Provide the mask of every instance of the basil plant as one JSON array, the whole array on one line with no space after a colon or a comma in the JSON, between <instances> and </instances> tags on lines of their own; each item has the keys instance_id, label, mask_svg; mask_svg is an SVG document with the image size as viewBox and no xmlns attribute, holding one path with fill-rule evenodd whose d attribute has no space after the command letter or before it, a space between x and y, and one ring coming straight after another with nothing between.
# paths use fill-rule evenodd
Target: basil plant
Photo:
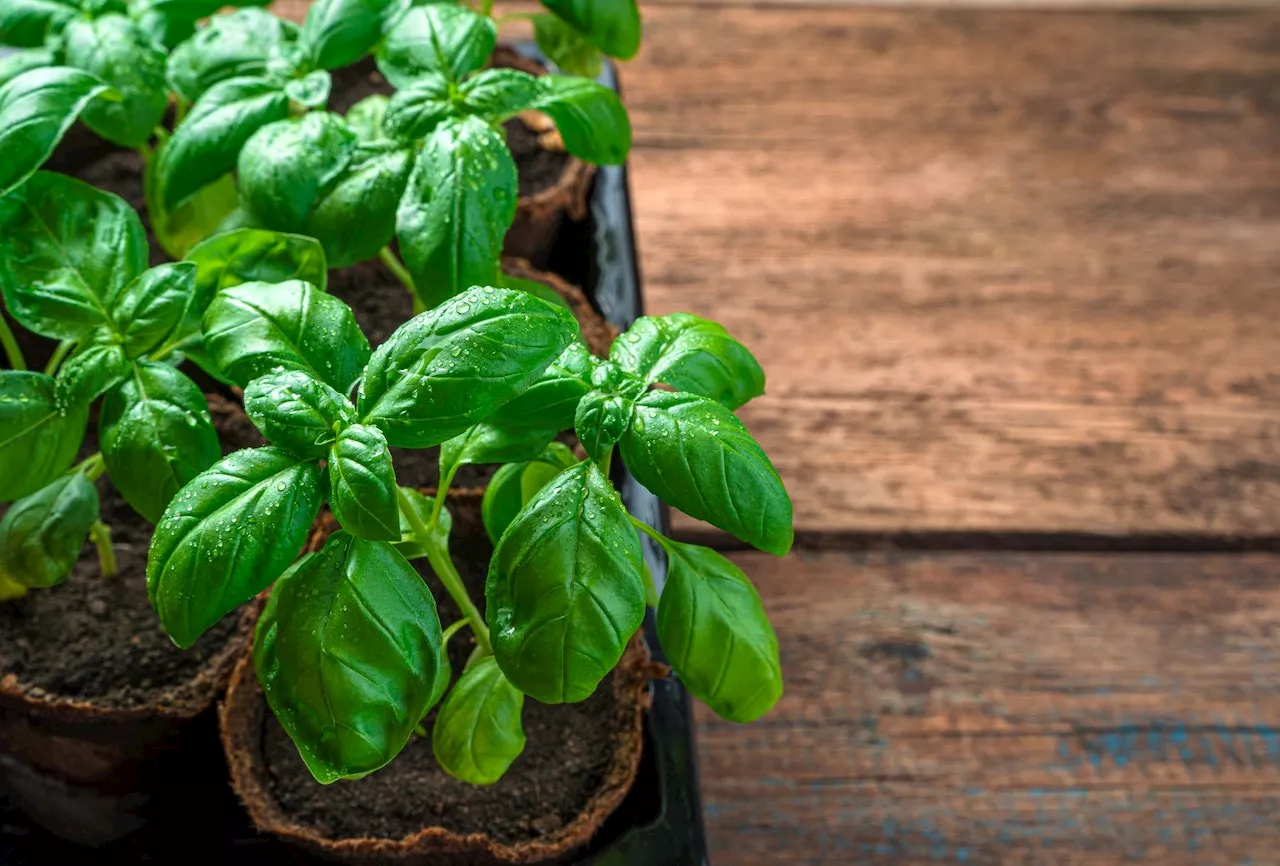
<instances>
[{"instance_id":1,"label":"basil plant","mask_svg":"<svg viewBox=\"0 0 1280 866\"><path fill-rule=\"evenodd\" d=\"M500 124L529 108L546 113L555 123L569 152L591 163L621 164L632 142L629 121L617 93L589 79L562 75L534 76L515 69L486 68L497 41L496 20L463 6L433 4L409 8L391 24L374 53L380 71L397 90L390 98L376 94L353 107L346 117L320 111L266 125L246 141L238 156L238 180L245 223L315 237L324 245L332 266L341 267L379 255L414 294L420 309L428 309L473 285L515 285L498 267L504 239L515 218L518 195L517 171ZM397 239L402 263L387 245Z\"/></svg>"}]
</instances>

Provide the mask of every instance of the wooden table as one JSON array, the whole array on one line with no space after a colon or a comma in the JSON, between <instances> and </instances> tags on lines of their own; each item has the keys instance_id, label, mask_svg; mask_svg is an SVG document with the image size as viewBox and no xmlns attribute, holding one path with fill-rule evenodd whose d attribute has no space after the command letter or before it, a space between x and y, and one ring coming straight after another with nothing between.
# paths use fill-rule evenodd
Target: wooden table
<instances>
[{"instance_id":1,"label":"wooden table","mask_svg":"<svg viewBox=\"0 0 1280 866\"><path fill-rule=\"evenodd\" d=\"M706 815L715 864L922 863L1280 863L1280 319L1280 11L1053 11L675 4L646 6L645 48L623 77L637 135L631 168L650 311L692 310L721 320L755 350L769 373L769 393L741 413L775 460L796 501L798 549L784 560L746 551L732 554L756 581L780 635L788 693L770 717L744 727L697 715ZM682 518L681 535L729 547L722 535Z\"/></svg>"}]
</instances>

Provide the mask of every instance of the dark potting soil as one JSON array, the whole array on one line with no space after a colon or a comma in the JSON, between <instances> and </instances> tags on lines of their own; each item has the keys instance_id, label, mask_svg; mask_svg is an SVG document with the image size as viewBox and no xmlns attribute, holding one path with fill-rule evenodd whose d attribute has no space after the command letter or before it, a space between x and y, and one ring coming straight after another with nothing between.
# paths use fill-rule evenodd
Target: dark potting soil
<instances>
[{"instance_id":1,"label":"dark potting soil","mask_svg":"<svg viewBox=\"0 0 1280 866\"><path fill-rule=\"evenodd\" d=\"M102 518L110 527L119 570L113 578L103 578L94 545L87 542L69 580L54 588L33 590L21 599L0 604L0 678L12 675L26 692L36 698L47 694L88 701L103 707L124 708L164 702L166 692L191 680L202 666L224 646L238 626L238 617L230 615L205 634L190 650L179 650L162 631L146 594L145 567L153 527L129 507L105 479L99 482ZM219 396L210 396L210 406L225 452L263 444L255 429L238 409Z\"/></svg>"},{"instance_id":2,"label":"dark potting soil","mask_svg":"<svg viewBox=\"0 0 1280 866\"><path fill-rule=\"evenodd\" d=\"M607 679L590 699L578 704L548 706L526 698L523 715L527 746L503 778L492 786L475 786L458 781L440 769L432 753L430 734L436 715L434 710L424 721L427 738L414 737L404 751L385 768L361 780L324 786L314 782L287 735L269 712L264 717L263 746L271 792L286 814L331 839L367 837L401 839L430 826L442 826L459 833L484 833L504 843L518 843L545 836L577 818L600 787L614 758L616 732L629 726L626 710L617 703ZM462 507L454 506L451 550L470 595L483 607L483 588L491 547L481 522L477 499ZM446 627L462 615L423 559L415 563L437 599L441 623ZM455 675L461 671L475 644L468 629L453 638L448 653Z\"/></svg>"}]
</instances>

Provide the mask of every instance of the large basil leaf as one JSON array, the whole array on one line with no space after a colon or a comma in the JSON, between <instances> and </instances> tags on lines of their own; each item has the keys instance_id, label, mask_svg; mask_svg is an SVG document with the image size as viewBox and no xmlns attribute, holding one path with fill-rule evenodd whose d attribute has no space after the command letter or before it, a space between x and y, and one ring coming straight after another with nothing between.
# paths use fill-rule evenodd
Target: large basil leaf
<instances>
[{"instance_id":1,"label":"large basil leaf","mask_svg":"<svg viewBox=\"0 0 1280 866\"><path fill-rule=\"evenodd\" d=\"M631 144L632 134L628 116L617 93L609 88L588 79L568 76L546 75L538 78L539 94L532 106L546 113L554 122L568 152L590 163L601 165L619 165L625 162Z\"/></svg>"},{"instance_id":2,"label":"large basil leaf","mask_svg":"<svg viewBox=\"0 0 1280 866\"><path fill-rule=\"evenodd\" d=\"M115 300L111 312L126 352L132 358L138 357L161 345L189 313L195 289L196 265L190 262L165 263L147 270L126 287Z\"/></svg>"},{"instance_id":3,"label":"large basil leaf","mask_svg":"<svg viewBox=\"0 0 1280 866\"><path fill-rule=\"evenodd\" d=\"M143 517L153 523L158 522L176 492L217 460L221 451L205 399L199 388L186 375L167 365L145 362L135 363L132 376L106 393L100 415L99 446L117 492Z\"/></svg>"},{"instance_id":4,"label":"large basil leaf","mask_svg":"<svg viewBox=\"0 0 1280 866\"><path fill-rule=\"evenodd\" d=\"M79 470L61 477L34 493L14 503L0 521L0 571L6 578L27 587L49 587L62 582L69 576L78 558L90 528L99 517L99 498L95 487Z\"/></svg>"},{"instance_id":5,"label":"large basil leaf","mask_svg":"<svg viewBox=\"0 0 1280 866\"><path fill-rule=\"evenodd\" d=\"M144 172L144 190L152 231L167 254L174 259L185 258L189 251L218 231L221 224L239 207L239 198L234 177L230 174L224 175L216 181L201 188L171 212L165 209L160 199L158 174L159 154L167 142L158 145L157 155L147 162Z\"/></svg>"},{"instance_id":6,"label":"large basil leaf","mask_svg":"<svg viewBox=\"0 0 1280 866\"><path fill-rule=\"evenodd\" d=\"M171 502L155 530L148 556L147 581L148 594L166 632L181 647L189 647L210 627L237 606L251 599L281 575L301 550L321 505L320 470L315 462L300 463L290 454L278 448L243 449L222 459L186 486Z\"/></svg>"},{"instance_id":7,"label":"large basil leaf","mask_svg":"<svg viewBox=\"0 0 1280 866\"><path fill-rule=\"evenodd\" d=\"M321 69L334 69L350 65L368 54L381 38L386 18L402 8L396 0L316 0L310 6L302 28L301 41L308 49L315 65Z\"/></svg>"},{"instance_id":8,"label":"large basil leaf","mask_svg":"<svg viewBox=\"0 0 1280 866\"><path fill-rule=\"evenodd\" d=\"M90 342L82 346L62 363L57 372L55 398L60 406L87 405L128 376L132 372L132 367L122 347L114 341L101 342Z\"/></svg>"},{"instance_id":9,"label":"large basil leaf","mask_svg":"<svg viewBox=\"0 0 1280 866\"><path fill-rule=\"evenodd\" d=\"M539 85L536 77L522 71L513 69L486 69L468 78L458 89L467 110L492 121L502 121L528 108L539 95Z\"/></svg>"},{"instance_id":10,"label":"large basil leaf","mask_svg":"<svg viewBox=\"0 0 1280 866\"><path fill-rule=\"evenodd\" d=\"M557 431L505 427L483 422L442 443L440 453L440 478L452 478L459 466L487 463L508 463L531 460L541 454Z\"/></svg>"},{"instance_id":11,"label":"large basil leaf","mask_svg":"<svg viewBox=\"0 0 1280 866\"><path fill-rule=\"evenodd\" d=\"M172 49L195 35L195 24L200 20L212 16L225 6L266 6L270 0L238 0L228 3L217 0L131 0L127 10L136 23L153 41L167 49ZM217 17L208 26L214 26L219 22ZM216 51L216 43L208 46Z\"/></svg>"},{"instance_id":12,"label":"large basil leaf","mask_svg":"<svg viewBox=\"0 0 1280 866\"><path fill-rule=\"evenodd\" d=\"M298 26L260 9L251 8L213 17L209 25L175 48L168 58L167 73L168 81L174 91L189 102L195 102L212 86L228 79L249 76L263 76L271 70L272 62L286 55L286 47L298 38Z\"/></svg>"},{"instance_id":13,"label":"large basil leaf","mask_svg":"<svg viewBox=\"0 0 1280 866\"><path fill-rule=\"evenodd\" d=\"M732 336L719 324L688 313L675 313L664 316L646 316L639 319L612 344L609 358L623 369L641 378L648 384L660 382L679 390L710 398L733 410L765 392L765 374L749 350Z\"/></svg>"},{"instance_id":14,"label":"large basil leaf","mask_svg":"<svg viewBox=\"0 0 1280 866\"><path fill-rule=\"evenodd\" d=\"M430 529L429 537L425 538L415 530L414 525L406 514L404 506L400 507L399 513L400 539L394 546L407 559L423 558L429 556L429 546L439 550L447 550L449 537L452 529L452 517L447 507L443 505L433 526L430 521L435 508L435 497L425 495L413 488L399 487L400 498L407 501L407 507L412 511L418 522Z\"/></svg>"},{"instance_id":15,"label":"large basil leaf","mask_svg":"<svg viewBox=\"0 0 1280 866\"><path fill-rule=\"evenodd\" d=\"M741 422L730 411L714 401L693 394L650 391L636 401L632 425L620 442L624 462L638 481L665 502L698 519L705 520L760 549L781 556L789 550L793 539L792 503L772 463Z\"/></svg>"},{"instance_id":16,"label":"large basil leaf","mask_svg":"<svg viewBox=\"0 0 1280 866\"><path fill-rule=\"evenodd\" d=\"M621 438L630 424L633 410L633 403L625 397L593 390L579 402L574 423L575 432L587 453L593 460L601 461Z\"/></svg>"},{"instance_id":17,"label":"large basil leaf","mask_svg":"<svg viewBox=\"0 0 1280 866\"><path fill-rule=\"evenodd\" d=\"M571 340L578 326L570 313L521 292L487 287L471 289L449 302L412 319L399 327L371 357L360 387L359 411L362 422L379 427L394 447L425 448L443 442L490 415L494 409L518 394L551 363Z\"/></svg>"},{"instance_id":18,"label":"large basil leaf","mask_svg":"<svg viewBox=\"0 0 1280 866\"><path fill-rule=\"evenodd\" d=\"M457 113L453 101L453 84L444 74L437 72L425 72L396 91L387 104L383 124L386 135L401 141L409 142L423 138L429 134L442 122Z\"/></svg>"},{"instance_id":19,"label":"large basil leaf","mask_svg":"<svg viewBox=\"0 0 1280 866\"><path fill-rule=\"evenodd\" d=\"M49 157L69 127L93 99L110 91L106 83L84 71L63 66L34 68L0 84L0 151L5 157L0 164L0 196L6 195L24 183Z\"/></svg>"},{"instance_id":20,"label":"large basil leaf","mask_svg":"<svg viewBox=\"0 0 1280 866\"><path fill-rule=\"evenodd\" d=\"M576 702L586 699L619 661L628 642L643 620L646 602L640 541L616 492L594 463L583 463L564 471L536 496L502 535L492 559L486 586L487 609L495 658L508 679L521 691L544 703Z\"/></svg>"},{"instance_id":21,"label":"large basil leaf","mask_svg":"<svg viewBox=\"0 0 1280 866\"><path fill-rule=\"evenodd\" d=\"M579 32L553 15L541 14L533 17L535 41L541 51L563 73L594 79L599 76L603 68L603 53Z\"/></svg>"},{"instance_id":22,"label":"large basil leaf","mask_svg":"<svg viewBox=\"0 0 1280 866\"><path fill-rule=\"evenodd\" d=\"M223 290L210 304L203 319L205 348L223 373L240 386L279 367L300 370L326 382L342 394L348 393L370 357L369 345L347 304L303 281L291 280L279 283L249 282Z\"/></svg>"},{"instance_id":23,"label":"large basil leaf","mask_svg":"<svg viewBox=\"0 0 1280 866\"><path fill-rule=\"evenodd\" d=\"M597 363L583 343L574 342L521 394L497 410L492 417L493 422L507 425L559 430L572 429L579 402L592 388L591 377Z\"/></svg>"},{"instance_id":24,"label":"large basil leaf","mask_svg":"<svg viewBox=\"0 0 1280 866\"><path fill-rule=\"evenodd\" d=\"M397 541L401 538L396 479L386 438L377 428L358 424L342 429L329 452L330 506L342 527L357 537L372 541Z\"/></svg>"},{"instance_id":25,"label":"large basil leaf","mask_svg":"<svg viewBox=\"0 0 1280 866\"><path fill-rule=\"evenodd\" d=\"M29 48L43 45L50 34L59 32L80 10L77 3L60 0L6 0L0 7L0 43L9 46Z\"/></svg>"},{"instance_id":26,"label":"large basil leaf","mask_svg":"<svg viewBox=\"0 0 1280 866\"><path fill-rule=\"evenodd\" d=\"M657 628L661 646L684 685L723 718L742 723L754 721L774 706L781 696L783 687L778 641L757 592L742 570L716 552L704 547L667 540L662 543L668 558L668 576L657 610Z\"/></svg>"},{"instance_id":27,"label":"large basil leaf","mask_svg":"<svg viewBox=\"0 0 1280 866\"><path fill-rule=\"evenodd\" d=\"M67 64L94 74L111 85L123 98L119 101L96 100L87 105L82 116L85 123L100 136L120 146L134 148L146 142L161 122L168 107L168 91L165 74L166 54L124 15L110 14L95 18L76 18L69 23L62 35L63 50Z\"/></svg>"},{"instance_id":28,"label":"large basil leaf","mask_svg":"<svg viewBox=\"0 0 1280 866\"><path fill-rule=\"evenodd\" d=\"M542 0L543 5L582 34L586 39L610 56L624 60L632 59L639 50L641 35L641 15L636 0Z\"/></svg>"},{"instance_id":29,"label":"large basil leaf","mask_svg":"<svg viewBox=\"0 0 1280 866\"><path fill-rule=\"evenodd\" d=\"M482 500L482 519L489 537L495 545L523 507L548 483L562 471L580 462L564 443L552 441L536 459L524 462L506 464L497 471L486 487Z\"/></svg>"},{"instance_id":30,"label":"large basil leaf","mask_svg":"<svg viewBox=\"0 0 1280 866\"><path fill-rule=\"evenodd\" d=\"M186 198L234 169L241 149L256 131L266 125L287 118L289 99L280 85L271 79L259 77L239 77L216 83L195 103L188 115L175 131L160 156L157 169L162 203L166 210L172 211Z\"/></svg>"},{"instance_id":31,"label":"large basil leaf","mask_svg":"<svg viewBox=\"0 0 1280 866\"><path fill-rule=\"evenodd\" d=\"M53 53L45 47L38 47L14 50L10 50L6 53L0 53L0 86L22 74L37 68L56 66Z\"/></svg>"},{"instance_id":32,"label":"large basil leaf","mask_svg":"<svg viewBox=\"0 0 1280 866\"><path fill-rule=\"evenodd\" d=\"M325 456L338 436L338 430L354 423L354 410L345 397L323 382L304 372L295 370L279 370L254 379L244 390L244 409L257 428L273 444L289 451L302 459L318 459Z\"/></svg>"},{"instance_id":33,"label":"large basil leaf","mask_svg":"<svg viewBox=\"0 0 1280 866\"><path fill-rule=\"evenodd\" d=\"M473 784L486 785L498 781L524 749L526 741L521 722L524 695L507 680L491 655L481 660L464 672L450 692L436 717L433 730L433 752L440 766L456 778Z\"/></svg>"},{"instance_id":34,"label":"large basil leaf","mask_svg":"<svg viewBox=\"0 0 1280 866\"><path fill-rule=\"evenodd\" d=\"M16 192L0 200L0 286L12 317L29 330L56 339L77 339L95 327L110 323L109 311L119 290L144 270L147 260L146 236L139 218L123 199L62 175L43 172L36 174Z\"/></svg>"},{"instance_id":35,"label":"large basil leaf","mask_svg":"<svg viewBox=\"0 0 1280 866\"><path fill-rule=\"evenodd\" d=\"M0 370L0 502L10 501L26 496L43 487L69 467L79 449L85 430L89 408L87 403L61 404L56 398L56 384L53 378L37 372Z\"/></svg>"},{"instance_id":36,"label":"large basil leaf","mask_svg":"<svg viewBox=\"0 0 1280 866\"><path fill-rule=\"evenodd\" d=\"M263 226L277 230L303 232L308 215L320 197L346 168L357 146L357 139L339 115L326 112L312 112L298 119L277 122L263 127L246 142L238 161L238 178L244 202Z\"/></svg>"},{"instance_id":37,"label":"large basil leaf","mask_svg":"<svg viewBox=\"0 0 1280 866\"><path fill-rule=\"evenodd\" d=\"M314 238L253 228L241 228L214 236L194 247L186 258L197 265L197 294L211 299L222 290L248 282L280 283L290 280L300 280L311 284L323 292L327 285L327 264L323 249Z\"/></svg>"},{"instance_id":38,"label":"large basil leaf","mask_svg":"<svg viewBox=\"0 0 1280 866\"><path fill-rule=\"evenodd\" d=\"M392 85L398 89L406 86L415 78L425 73L437 73L456 81L483 67L492 53L496 44L497 28L494 20L465 7L444 2L412 7L392 25L376 55L378 68Z\"/></svg>"},{"instance_id":39,"label":"large basil leaf","mask_svg":"<svg viewBox=\"0 0 1280 866\"><path fill-rule=\"evenodd\" d=\"M514 219L518 193L516 168L502 133L476 116L442 122L427 138L412 173L397 215L397 232L404 261L413 278L419 299L429 308L469 287L494 283L505 236Z\"/></svg>"},{"instance_id":40,"label":"large basil leaf","mask_svg":"<svg viewBox=\"0 0 1280 866\"><path fill-rule=\"evenodd\" d=\"M414 152L409 149L389 149L362 146L357 148L345 170L324 196L318 201L306 220L305 233L321 240L333 267L344 267L373 258L394 239L398 204L406 187L413 164Z\"/></svg>"},{"instance_id":41,"label":"large basil leaf","mask_svg":"<svg viewBox=\"0 0 1280 866\"><path fill-rule=\"evenodd\" d=\"M360 540L343 531L330 537L321 551L302 560L278 581L258 627L254 661L268 703L315 778L322 783L363 776L384 766L399 753L439 695L450 674L435 602L418 572L390 544Z\"/></svg>"}]
</instances>

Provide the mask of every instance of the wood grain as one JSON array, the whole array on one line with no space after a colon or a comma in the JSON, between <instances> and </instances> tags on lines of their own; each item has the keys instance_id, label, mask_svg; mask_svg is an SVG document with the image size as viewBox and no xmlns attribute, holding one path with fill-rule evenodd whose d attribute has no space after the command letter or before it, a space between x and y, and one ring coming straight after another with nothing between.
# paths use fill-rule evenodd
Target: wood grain
<instances>
[{"instance_id":1,"label":"wood grain","mask_svg":"<svg viewBox=\"0 0 1280 866\"><path fill-rule=\"evenodd\" d=\"M741 413L781 470L795 498L798 529L817 533L1028 532L1274 537L1280 529L1280 69L1280 13L1049 13L813 8L646 7L645 49L622 73L636 134L631 176L648 303L654 313L688 309L721 320L755 350L770 376L769 394Z\"/></svg>"},{"instance_id":2,"label":"wood grain","mask_svg":"<svg viewBox=\"0 0 1280 866\"><path fill-rule=\"evenodd\" d=\"M826 553L775 559L762 554L734 554L760 591L780 638L787 693L772 713L751 726L726 724L701 707L698 716L700 762L713 862L722 866L857 863L1275 863L1280 795L1280 559L1268 556L1025 554Z\"/></svg>"}]
</instances>

